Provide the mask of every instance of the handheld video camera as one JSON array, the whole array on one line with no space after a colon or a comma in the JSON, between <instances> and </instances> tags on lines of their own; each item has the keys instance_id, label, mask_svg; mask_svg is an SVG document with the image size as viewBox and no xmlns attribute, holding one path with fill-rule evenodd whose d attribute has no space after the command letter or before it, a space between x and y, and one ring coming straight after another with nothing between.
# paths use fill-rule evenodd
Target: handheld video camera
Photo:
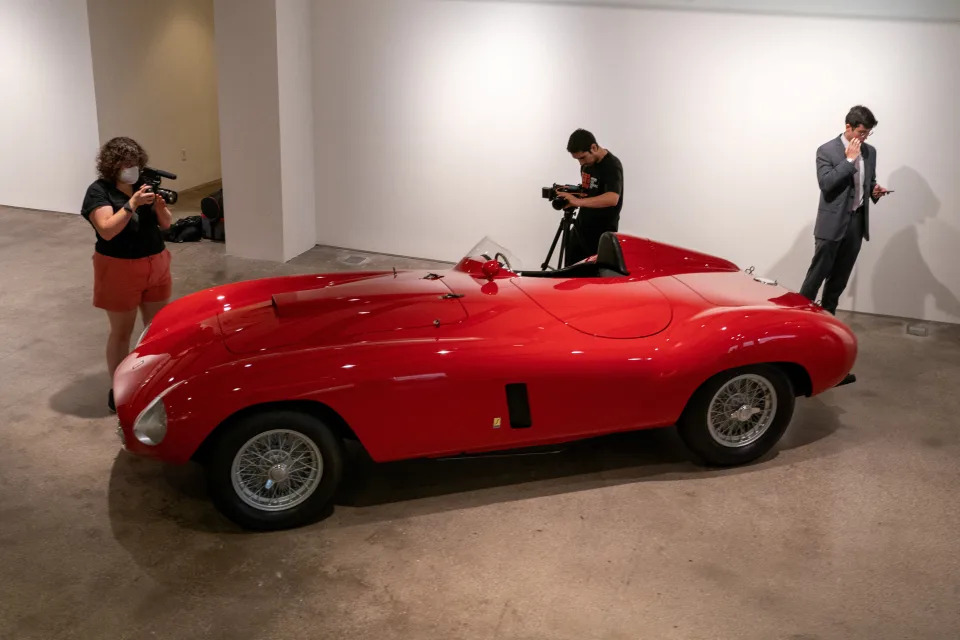
<instances>
[{"instance_id":1,"label":"handheld video camera","mask_svg":"<svg viewBox=\"0 0 960 640\"><path fill-rule=\"evenodd\" d=\"M178 197L178 193L174 191L160 187L162 178L174 180L178 177L175 174L161 170L145 166L141 174L141 178L144 184L150 185L152 191L162 197L167 204L176 204Z\"/></svg>"},{"instance_id":2,"label":"handheld video camera","mask_svg":"<svg viewBox=\"0 0 960 640\"><path fill-rule=\"evenodd\" d=\"M551 202L553 208L558 211L567 208L572 208L565 199L557 197L559 192L571 193L579 195L583 195L581 185L563 185L554 183L551 187L542 187L542 197Z\"/></svg>"}]
</instances>

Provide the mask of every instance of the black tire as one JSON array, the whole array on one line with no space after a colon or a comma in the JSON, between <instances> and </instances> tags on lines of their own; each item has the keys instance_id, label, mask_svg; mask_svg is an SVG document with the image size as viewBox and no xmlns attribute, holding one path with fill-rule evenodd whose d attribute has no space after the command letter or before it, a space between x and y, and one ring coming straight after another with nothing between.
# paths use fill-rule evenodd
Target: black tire
<instances>
[{"instance_id":1,"label":"black tire","mask_svg":"<svg viewBox=\"0 0 960 640\"><path fill-rule=\"evenodd\" d=\"M277 530L300 526L316 520L330 504L343 474L342 442L319 418L296 411L278 410L248 415L226 427L213 444L206 466L207 482L213 503L227 517L242 527L255 530ZM243 447L258 437L271 456L281 461L289 461L284 456L279 439L296 447L297 458L307 460L317 470L318 478L298 461L288 467L295 474L295 478L279 479L275 485L282 490L294 486L313 487L304 491L308 496L289 498L290 508L276 506L274 511L264 506L254 506L259 497L248 494L245 499L234 482L234 462ZM237 485L253 491L253 486L260 486L260 480L252 480L245 486L238 475ZM321 465L314 462L318 452ZM282 476L286 471L278 469L277 474ZM263 474L263 483L271 478ZM265 443L271 438L277 438L271 443ZM251 456L263 461L262 456ZM309 477L302 481L304 473ZM264 474L270 472L264 467Z\"/></svg>"},{"instance_id":2,"label":"black tire","mask_svg":"<svg viewBox=\"0 0 960 640\"><path fill-rule=\"evenodd\" d=\"M770 451L783 435L792 417L795 404L795 395L790 381L783 371L772 365L755 365L722 372L712 377L694 393L677 424L679 434L689 449L703 462L709 465L728 466L749 463ZM755 421L753 416L746 420L736 419L748 431L741 436L732 435L724 430L722 420L725 413L720 413L712 430L708 414L716 396L719 410L723 405L724 395L728 395L731 401L743 399L743 396L730 395L728 385L741 384L766 400L752 405L747 412L759 409L760 418ZM744 406L737 402L727 403L726 411L737 405ZM763 415L768 407L772 415L765 420ZM751 428L764 422L766 427ZM734 441L741 437L741 444ZM774 401L770 403L770 391ZM722 389L725 394L717 396Z\"/></svg>"}]
</instances>

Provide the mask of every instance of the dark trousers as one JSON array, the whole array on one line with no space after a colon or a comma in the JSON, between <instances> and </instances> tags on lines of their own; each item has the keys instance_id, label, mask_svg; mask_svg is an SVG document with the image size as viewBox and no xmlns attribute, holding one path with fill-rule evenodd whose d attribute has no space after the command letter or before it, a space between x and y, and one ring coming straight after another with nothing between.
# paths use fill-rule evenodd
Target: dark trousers
<instances>
[{"instance_id":1,"label":"dark trousers","mask_svg":"<svg viewBox=\"0 0 960 640\"><path fill-rule=\"evenodd\" d=\"M831 314L835 314L839 298L846 287L861 248L863 236L863 206L850 214L850 219L844 238L836 240L815 239L815 252L799 293L814 302L819 290L823 284L823 294L820 305Z\"/></svg>"},{"instance_id":2,"label":"dark trousers","mask_svg":"<svg viewBox=\"0 0 960 640\"><path fill-rule=\"evenodd\" d=\"M569 266L598 253L600 237L607 231L618 232L618 224L602 227L577 225L576 221L571 227L567 249L565 255L564 266Z\"/></svg>"},{"instance_id":3,"label":"dark trousers","mask_svg":"<svg viewBox=\"0 0 960 640\"><path fill-rule=\"evenodd\" d=\"M571 227L563 266L569 266L576 263L597 253L597 248L599 240L599 235L594 238L586 236L574 223Z\"/></svg>"}]
</instances>

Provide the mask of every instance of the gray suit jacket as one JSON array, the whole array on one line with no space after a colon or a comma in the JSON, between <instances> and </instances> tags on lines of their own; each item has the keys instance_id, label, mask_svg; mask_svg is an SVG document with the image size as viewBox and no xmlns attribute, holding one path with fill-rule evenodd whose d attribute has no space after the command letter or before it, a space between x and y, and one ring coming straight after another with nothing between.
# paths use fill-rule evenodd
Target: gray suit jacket
<instances>
[{"instance_id":1,"label":"gray suit jacket","mask_svg":"<svg viewBox=\"0 0 960 640\"><path fill-rule=\"evenodd\" d=\"M814 237L829 240L841 240L845 235L850 218L850 212L855 195L855 179L859 181L856 165L846 160L844 144L838 136L820 146L817 151L816 158L817 176L820 189L819 207L814 230ZM876 184L876 149L864 142L861 147L864 169L864 213L863 238L869 242L869 210L871 201L877 202L872 196L873 189Z\"/></svg>"}]
</instances>

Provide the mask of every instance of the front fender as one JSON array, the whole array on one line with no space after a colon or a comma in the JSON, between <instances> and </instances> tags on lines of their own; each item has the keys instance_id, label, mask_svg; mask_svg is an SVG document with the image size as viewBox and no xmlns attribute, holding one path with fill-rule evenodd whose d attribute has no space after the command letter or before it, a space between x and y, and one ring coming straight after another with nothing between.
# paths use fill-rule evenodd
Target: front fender
<instances>
[{"instance_id":1,"label":"front fender","mask_svg":"<svg viewBox=\"0 0 960 640\"><path fill-rule=\"evenodd\" d=\"M181 383L164 397L167 414L167 436L158 446L146 446L133 439L128 448L142 454L176 464L188 462L200 446L219 425L235 414L251 407L277 402L320 399L329 394L350 385L328 373L320 373L326 368L318 363L308 372L285 358L270 355L229 361L202 368L192 375L177 374L174 366L161 373L162 380ZM151 399L158 394L150 393Z\"/></svg>"}]
</instances>

